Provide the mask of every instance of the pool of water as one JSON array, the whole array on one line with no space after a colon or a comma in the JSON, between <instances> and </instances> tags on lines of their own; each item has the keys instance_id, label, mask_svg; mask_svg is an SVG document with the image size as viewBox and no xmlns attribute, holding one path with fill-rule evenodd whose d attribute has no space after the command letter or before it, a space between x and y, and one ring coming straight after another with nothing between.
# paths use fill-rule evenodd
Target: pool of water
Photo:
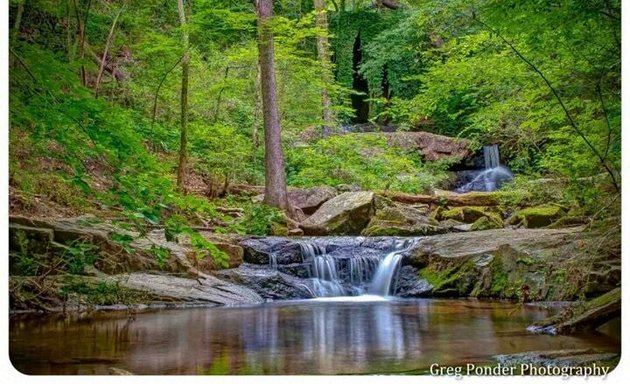
<instances>
[{"instance_id":1,"label":"pool of water","mask_svg":"<svg viewBox=\"0 0 630 384\"><path fill-rule=\"evenodd\" d=\"M540 308L516 304L467 300L386 300L376 297L357 299L313 300L278 302L248 307L180 309L139 313L131 316L124 312L97 313L83 318L54 316L36 317L13 317L10 322L10 358L19 371L29 374L106 374L109 367L121 368L137 374L358 374L418 372L428 368L431 364L456 365L472 362L487 362L492 355L541 350L591 348L620 352L619 326L606 333L594 333L582 336L553 336L528 333L525 328L534 321L545 317L550 313Z\"/></svg>"}]
</instances>

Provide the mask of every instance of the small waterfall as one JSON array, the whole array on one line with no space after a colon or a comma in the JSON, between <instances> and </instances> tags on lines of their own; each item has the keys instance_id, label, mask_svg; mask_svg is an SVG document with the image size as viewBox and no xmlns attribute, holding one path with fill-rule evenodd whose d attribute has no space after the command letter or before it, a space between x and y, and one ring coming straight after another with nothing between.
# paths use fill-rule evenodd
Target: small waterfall
<instances>
[{"instance_id":1,"label":"small waterfall","mask_svg":"<svg viewBox=\"0 0 630 384\"><path fill-rule=\"evenodd\" d=\"M471 181L460 187L455 191L462 193L462 192L479 191L496 191L504 181L510 179L514 176L511 171L500 163L500 158L498 146L495 144L491 145L483 146L485 169L478 172Z\"/></svg>"},{"instance_id":2,"label":"small waterfall","mask_svg":"<svg viewBox=\"0 0 630 384\"><path fill-rule=\"evenodd\" d=\"M277 270L278 268L277 256L275 253L271 253L269 256L269 268L273 270Z\"/></svg>"},{"instance_id":3,"label":"small waterfall","mask_svg":"<svg viewBox=\"0 0 630 384\"><path fill-rule=\"evenodd\" d=\"M332 254L327 253L326 246L319 244L315 241L301 241L300 246L303 260L309 267L311 287L308 289L317 297L357 296L367 293L377 295L385 296L389 295L403 252L415 244L415 240L403 240L393 238L391 247L389 251L385 250L382 254L374 253L361 254L360 250L354 254L352 250L341 252L337 251Z\"/></svg>"},{"instance_id":4,"label":"small waterfall","mask_svg":"<svg viewBox=\"0 0 630 384\"><path fill-rule=\"evenodd\" d=\"M492 145L484 146L483 148L485 165L485 169L490 169L498 167L500 164L500 159L499 154L498 145L494 144Z\"/></svg>"}]
</instances>

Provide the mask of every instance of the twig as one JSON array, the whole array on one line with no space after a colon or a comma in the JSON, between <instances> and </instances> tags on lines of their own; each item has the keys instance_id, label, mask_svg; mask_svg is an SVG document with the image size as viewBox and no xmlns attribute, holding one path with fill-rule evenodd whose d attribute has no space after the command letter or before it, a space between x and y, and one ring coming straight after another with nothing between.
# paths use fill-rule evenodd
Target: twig
<instances>
[{"instance_id":1,"label":"twig","mask_svg":"<svg viewBox=\"0 0 630 384\"><path fill-rule=\"evenodd\" d=\"M95 85L95 97L98 98L99 94L99 87L102 77L104 70L108 52L110 48L112 42L115 29L117 22L119 18L126 6L124 3L118 12L115 17L110 28L105 47L102 57L101 62Z\"/></svg>"},{"instance_id":2,"label":"twig","mask_svg":"<svg viewBox=\"0 0 630 384\"><path fill-rule=\"evenodd\" d=\"M157 103L158 97L160 90L168 75L171 72L176 68L183 59L185 55L182 55L172 67L166 72L165 72L160 81L156 90L154 98L152 116L151 126L151 130L153 130L153 127L156 119L157 109Z\"/></svg>"}]
</instances>

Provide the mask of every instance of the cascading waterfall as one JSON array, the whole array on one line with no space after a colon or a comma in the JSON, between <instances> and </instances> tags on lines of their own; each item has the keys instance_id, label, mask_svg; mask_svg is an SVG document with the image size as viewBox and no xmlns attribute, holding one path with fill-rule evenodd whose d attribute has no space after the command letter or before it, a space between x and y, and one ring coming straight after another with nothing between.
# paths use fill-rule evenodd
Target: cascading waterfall
<instances>
[{"instance_id":1,"label":"cascading waterfall","mask_svg":"<svg viewBox=\"0 0 630 384\"><path fill-rule=\"evenodd\" d=\"M408 250L415 242L415 240L405 240L393 239L391 249L381 254L354 254L332 255L328 253L325 246L307 240L301 241L300 245L303 261L309 265L310 280L313 286L308 288L317 297L355 296L366 294L385 296L390 294L398 267L404 251Z\"/></svg>"},{"instance_id":2,"label":"cascading waterfall","mask_svg":"<svg viewBox=\"0 0 630 384\"><path fill-rule=\"evenodd\" d=\"M482 191L493 191L497 189L503 181L513 178L512 172L506 167L500 164L500 159L498 146L495 143L494 145L483 146L485 169L476 174L476 176L469 182L457 189L457 192Z\"/></svg>"}]
</instances>

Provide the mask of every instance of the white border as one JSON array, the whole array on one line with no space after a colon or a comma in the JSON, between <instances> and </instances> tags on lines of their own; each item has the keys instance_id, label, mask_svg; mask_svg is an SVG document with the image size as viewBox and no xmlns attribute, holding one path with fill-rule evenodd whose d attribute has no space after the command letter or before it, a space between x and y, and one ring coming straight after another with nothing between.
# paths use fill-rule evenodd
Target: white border
<instances>
[{"instance_id":1,"label":"white border","mask_svg":"<svg viewBox=\"0 0 630 384\"><path fill-rule=\"evenodd\" d=\"M628 345L630 325L630 318L628 314L622 317L622 355L620 363L616 369L609 374L605 381L598 377L592 377L587 380L577 377L572 377L567 380L557 377L465 377L458 381L451 377L413 376L234 376L45 376L27 376L20 373L11 365L8 355L8 254L8 66L8 40L9 32L8 0L1 0L0 14L5 14L0 30L0 70L2 74L0 81L1 86L0 93L0 183L2 187L0 207L0 238L4 248L1 254L4 259L0 266L1 282L0 307L5 308L4 315L0 315L0 342L3 353L0 363L0 371L3 382L14 383L46 383L83 384L87 381L94 384L118 381L143 384L150 380L152 384L191 383L208 382L245 383L252 384L256 383L293 384L298 380L303 384L326 382L330 381L352 383L381 384L385 381L399 384L425 382L450 383L454 382L477 383L504 383L508 381L515 384L536 382L545 383L570 382L606 382L617 383L624 379L630 378L630 368L625 351ZM629 1L622 1L622 47L627 48L627 40L630 36ZM622 201L623 212L622 219L623 244L627 244L630 234L626 218L630 210L627 193L627 188L623 188ZM623 266L622 271L622 292L630 292L627 272L630 254L627 247L622 247ZM630 157L625 149L622 153L622 180L625 180L630 166ZM622 125L630 120L629 109L626 104L627 97L623 97ZM622 74L628 75L628 51L624 48L622 56ZM630 91L627 76L622 76L622 95L627 95ZM628 295L624 293L622 299L623 311L628 308Z\"/></svg>"}]
</instances>

